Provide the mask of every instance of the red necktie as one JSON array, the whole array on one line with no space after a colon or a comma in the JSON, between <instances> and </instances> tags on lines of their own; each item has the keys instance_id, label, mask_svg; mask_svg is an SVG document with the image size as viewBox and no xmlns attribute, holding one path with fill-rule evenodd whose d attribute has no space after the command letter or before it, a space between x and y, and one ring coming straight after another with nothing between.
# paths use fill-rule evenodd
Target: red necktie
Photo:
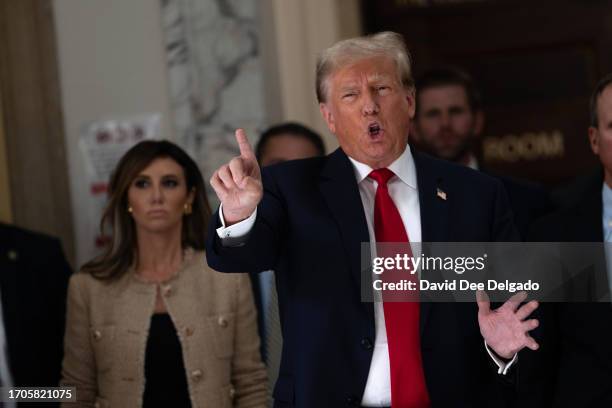
<instances>
[{"instance_id":1,"label":"red necktie","mask_svg":"<svg viewBox=\"0 0 612 408\"><path fill-rule=\"evenodd\" d=\"M392 408L425 408L431 406L425 382L420 345L419 322L419 302L386 301L389 297L383 292L383 304L390 362ZM371 172L369 177L378 182L375 199L374 218L375 235L377 243L392 242L409 242L406 230L400 215L388 192L387 183L395 174L385 167ZM398 276L405 279L408 274L404 270L399 274L387 271L381 275L384 282L398 281ZM402 245L403 252L412 258L412 252L409 245ZM377 256L394 256L398 251L387 254L378 253ZM416 275L412 276L416 282Z\"/></svg>"}]
</instances>

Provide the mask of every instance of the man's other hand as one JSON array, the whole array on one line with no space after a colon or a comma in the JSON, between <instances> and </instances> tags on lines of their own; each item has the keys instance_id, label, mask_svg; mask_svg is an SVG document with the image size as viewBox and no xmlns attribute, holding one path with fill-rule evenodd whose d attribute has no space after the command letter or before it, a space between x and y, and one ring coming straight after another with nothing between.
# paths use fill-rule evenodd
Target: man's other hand
<instances>
[{"instance_id":1,"label":"man's other hand","mask_svg":"<svg viewBox=\"0 0 612 408\"><path fill-rule=\"evenodd\" d=\"M527 319L538 306L538 302L533 300L521 306L527 297L527 292L519 292L506 301L501 307L491 311L488 295L483 291L477 291L478 320L481 333L487 344L496 354L505 359L512 359L515 354L525 347L536 351L539 347L538 343L530 336L529 332L539 326L538 319Z\"/></svg>"}]
</instances>

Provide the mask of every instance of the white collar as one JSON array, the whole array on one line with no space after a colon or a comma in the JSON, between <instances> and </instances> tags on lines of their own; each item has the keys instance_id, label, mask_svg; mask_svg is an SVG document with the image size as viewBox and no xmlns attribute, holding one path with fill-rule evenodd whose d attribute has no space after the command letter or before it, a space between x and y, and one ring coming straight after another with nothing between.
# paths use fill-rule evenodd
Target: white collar
<instances>
[{"instance_id":1,"label":"white collar","mask_svg":"<svg viewBox=\"0 0 612 408\"><path fill-rule=\"evenodd\" d=\"M470 153L470 155L467 163L466 166L475 170L479 170L479 164L474 154Z\"/></svg>"},{"instance_id":2,"label":"white collar","mask_svg":"<svg viewBox=\"0 0 612 408\"><path fill-rule=\"evenodd\" d=\"M604 180L602 190L602 199L604 210L607 208L612 208L612 189L608 186L606 182Z\"/></svg>"},{"instance_id":3,"label":"white collar","mask_svg":"<svg viewBox=\"0 0 612 408\"><path fill-rule=\"evenodd\" d=\"M387 168L393 172L401 181L416 190L417 188L416 170L414 160L409 146L407 145L403 153L392 163ZM373 170L369 165L360 162L349 156L348 157L353 165L355 172L355 176L357 180L358 184L368 177L368 176Z\"/></svg>"}]
</instances>

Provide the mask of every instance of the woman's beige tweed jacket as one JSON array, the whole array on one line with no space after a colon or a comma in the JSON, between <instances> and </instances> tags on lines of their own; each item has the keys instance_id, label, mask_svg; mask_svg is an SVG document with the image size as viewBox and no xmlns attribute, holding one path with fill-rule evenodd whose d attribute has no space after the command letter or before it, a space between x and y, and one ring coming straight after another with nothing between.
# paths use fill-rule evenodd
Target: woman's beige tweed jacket
<instances>
[{"instance_id":1,"label":"woman's beige tweed jacket","mask_svg":"<svg viewBox=\"0 0 612 408\"><path fill-rule=\"evenodd\" d=\"M141 407L145 384L144 371L145 353L150 322L154 309L158 287L177 332L181 345L192 407L267 407L266 372L260 356L255 309L248 274L220 274L207 267L204 252L187 251L183 265L174 277L163 284L145 283L130 270L118 280L108 283L95 279L90 274L78 273L72 276L69 286L65 343L65 354L62 373L62 385L76 386L78 404L67 403L66 407L84 406L105 407Z\"/></svg>"}]
</instances>

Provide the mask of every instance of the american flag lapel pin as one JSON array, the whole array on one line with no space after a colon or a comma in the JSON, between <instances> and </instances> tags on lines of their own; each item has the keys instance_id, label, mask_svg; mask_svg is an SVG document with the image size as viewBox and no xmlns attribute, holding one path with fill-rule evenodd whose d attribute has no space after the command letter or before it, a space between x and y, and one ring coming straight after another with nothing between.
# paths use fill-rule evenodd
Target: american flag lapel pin
<instances>
[{"instance_id":1,"label":"american flag lapel pin","mask_svg":"<svg viewBox=\"0 0 612 408\"><path fill-rule=\"evenodd\" d=\"M445 192L439 188L437 188L437 197L441 199L446 201L447 200L447 196L446 192Z\"/></svg>"}]
</instances>

